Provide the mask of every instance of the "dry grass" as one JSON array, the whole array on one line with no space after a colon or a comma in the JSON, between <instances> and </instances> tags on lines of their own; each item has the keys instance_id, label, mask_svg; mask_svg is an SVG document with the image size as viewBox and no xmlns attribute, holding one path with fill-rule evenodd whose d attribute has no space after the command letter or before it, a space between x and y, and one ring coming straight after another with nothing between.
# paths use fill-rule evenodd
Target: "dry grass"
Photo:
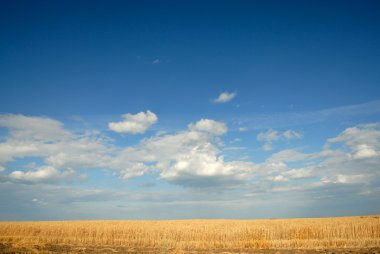
<instances>
[{"instance_id":1,"label":"dry grass","mask_svg":"<svg viewBox=\"0 0 380 254\"><path fill-rule=\"evenodd\" d=\"M194 220L172 221L80 221L34 222L0 222L0 242L4 244L12 244L12 246L38 246L50 245L89 246L116 247L146 249L163 249L174 250L176 254L184 250L242 249L308 249L331 248L361 248L380 247L380 216L367 216L363 217L350 217L307 219L242 220Z\"/></svg>"}]
</instances>

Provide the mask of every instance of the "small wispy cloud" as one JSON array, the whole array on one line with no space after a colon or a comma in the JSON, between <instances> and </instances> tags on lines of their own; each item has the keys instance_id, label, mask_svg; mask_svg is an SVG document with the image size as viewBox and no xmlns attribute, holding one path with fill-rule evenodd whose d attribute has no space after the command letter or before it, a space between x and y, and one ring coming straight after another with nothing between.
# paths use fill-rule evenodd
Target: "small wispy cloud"
<instances>
[{"instance_id":1,"label":"small wispy cloud","mask_svg":"<svg viewBox=\"0 0 380 254\"><path fill-rule=\"evenodd\" d=\"M281 132L271 129L270 129L265 132L260 132L257 136L257 140L266 143L262 146L264 151L269 151L273 150L272 143L280 139L285 140L298 139L302 137L302 134L293 130L287 130L281 133Z\"/></svg>"},{"instance_id":2,"label":"small wispy cloud","mask_svg":"<svg viewBox=\"0 0 380 254\"><path fill-rule=\"evenodd\" d=\"M292 126L315 124L327 121L349 118L360 116L376 115L380 115L380 100L376 100L360 104L349 105L324 109L312 111L303 111L266 114L259 114L235 118L236 122L250 130L254 129L259 130L276 127L277 128L288 128Z\"/></svg>"},{"instance_id":3,"label":"small wispy cloud","mask_svg":"<svg viewBox=\"0 0 380 254\"><path fill-rule=\"evenodd\" d=\"M302 137L302 134L293 130L288 130L284 132L283 131L282 135L284 138L288 140L293 139L297 139Z\"/></svg>"},{"instance_id":4,"label":"small wispy cloud","mask_svg":"<svg viewBox=\"0 0 380 254\"><path fill-rule=\"evenodd\" d=\"M161 63L160 59L156 59L152 61L153 66L154 65L157 65Z\"/></svg>"},{"instance_id":5,"label":"small wispy cloud","mask_svg":"<svg viewBox=\"0 0 380 254\"><path fill-rule=\"evenodd\" d=\"M265 132L260 132L257 136L257 140L259 141L268 142L272 142L278 139L280 136L278 132L279 131L277 131L270 129Z\"/></svg>"},{"instance_id":6,"label":"small wispy cloud","mask_svg":"<svg viewBox=\"0 0 380 254\"><path fill-rule=\"evenodd\" d=\"M212 100L213 103L225 103L230 101L236 97L237 93L235 92L230 93L230 92L225 91L225 92L220 93L218 97Z\"/></svg>"}]
</instances>

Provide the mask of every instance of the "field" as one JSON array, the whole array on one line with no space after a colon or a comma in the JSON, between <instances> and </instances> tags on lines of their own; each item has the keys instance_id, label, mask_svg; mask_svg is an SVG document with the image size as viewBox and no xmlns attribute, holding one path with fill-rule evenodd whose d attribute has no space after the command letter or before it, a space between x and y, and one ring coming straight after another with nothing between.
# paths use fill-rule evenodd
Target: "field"
<instances>
[{"instance_id":1,"label":"field","mask_svg":"<svg viewBox=\"0 0 380 254\"><path fill-rule=\"evenodd\" d=\"M189 220L167 221L60 221L38 222L0 222L0 253L134 253L247 253L372 253L380 253L380 216L354 217L295 219L247 220Z\"/></svg>"}]
</instances>

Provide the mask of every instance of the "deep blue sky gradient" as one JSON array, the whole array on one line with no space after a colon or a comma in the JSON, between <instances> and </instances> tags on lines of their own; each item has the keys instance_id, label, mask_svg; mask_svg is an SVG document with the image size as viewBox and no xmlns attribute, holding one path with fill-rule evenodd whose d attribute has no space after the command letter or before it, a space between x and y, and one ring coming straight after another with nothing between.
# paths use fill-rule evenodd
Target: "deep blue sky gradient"
<instances>
[{"instance_id":1,"label":"deep blue sky gradient","mask_svg":"<svg viewBox=\"0 0 380 254\"><path fill-rule=\"evenodd\" d=\"M9 1L1 3L0 14L0 58L1 112L54 115L87 114L118 114L149 109L162 113L192 114L197 113L217 113L221 108L209 107L208 99L225 90L238 92L242 113L261 112L275 112L287 110L289 106L302 110L310 110L361 103L378 99L380 92L380 65L378 60L380 56L380 4L376 1L187 1L170 2L161 1ZM232 112L233 108L224 106L223 113ZM151 64L156 58L161 62L157 65Z\"/></svg>"}]
</instances>

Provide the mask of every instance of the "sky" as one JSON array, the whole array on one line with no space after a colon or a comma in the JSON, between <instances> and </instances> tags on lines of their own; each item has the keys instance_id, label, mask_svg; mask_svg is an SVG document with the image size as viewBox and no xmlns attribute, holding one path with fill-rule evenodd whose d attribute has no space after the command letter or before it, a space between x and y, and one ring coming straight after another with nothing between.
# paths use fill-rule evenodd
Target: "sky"
<instances>
[{"instance_id":1,"label":"sky","mask_svg":"<svg viewBox=\"0 0 380 254\"><path fill-rule=\"evenodd\" d=\"M0 2L0 220L144 219L148 220L209 218L240 219L312 217L380 214L380 5L378 1L87 1L14 1Z\"/></svg>"}]
</instances>

